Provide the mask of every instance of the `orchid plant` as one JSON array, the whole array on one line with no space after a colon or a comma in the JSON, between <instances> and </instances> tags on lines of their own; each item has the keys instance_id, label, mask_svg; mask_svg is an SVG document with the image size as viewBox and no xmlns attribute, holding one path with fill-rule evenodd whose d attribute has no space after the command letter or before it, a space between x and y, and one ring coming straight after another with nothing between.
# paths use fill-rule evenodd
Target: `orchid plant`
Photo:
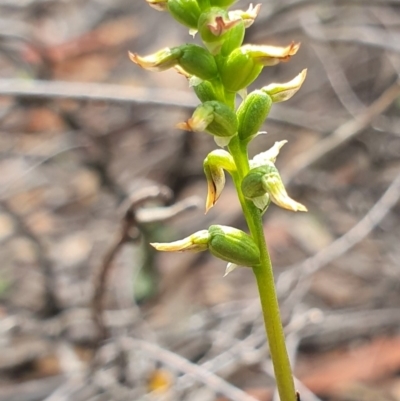
<instances>
[{"instance_id":1,"label":"orchid plant","mask_svg":"<svg viewBox=\"0 0 400 401\"><path fill-rule=\"evenodd\" d=\"M225 172L232 177L250 234L236 228L219 225L214 225L175 242L151 244L159 251L184 251L197 252L209 250L216 257L228 262L225 275L239 266L250 267L256 278L277 386L281 401L296 401L296 394L281 321L271 262L264 236L262 217L272 202L280 207L293 211L307 211L306 207L289 197L275 164L279 151L286 141L276 142L272 148L249 159L247 146L257 136L274 103L288 100L299 90L306 76L306 70L301 71L294 79L286 83L273 83L247 94L247 88L258 76L264 68L288 61L299 49L299 43L292 43L285 47L243 44L245 29L252 25L260 9L260 4L245 10L228 10L235 0L146 0L149 5L158 10L167 12L177 21L187 27L192 35L197 34L201 37L203 46L192 44L163 49L154 54L143 57L129 52L130 59L143 68L154 71L162 71L173 68L186 77L201 103L187 121L177 124L177 128L197 132L204 132L213 136L218 148L207 155L203 165L207 183L206 212L215 205L221 194L225 184ZM242 103L236 107L239 97Z\"/></svg>"}]
</instances>

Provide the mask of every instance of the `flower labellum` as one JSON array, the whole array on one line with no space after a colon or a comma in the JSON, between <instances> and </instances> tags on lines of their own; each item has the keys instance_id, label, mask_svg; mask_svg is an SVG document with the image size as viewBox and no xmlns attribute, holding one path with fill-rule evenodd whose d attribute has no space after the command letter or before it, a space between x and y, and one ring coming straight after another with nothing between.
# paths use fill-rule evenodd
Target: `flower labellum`
<instances>
[{"instance_id":1,"label":"flower labellum","mask_svg":"<svg viewBox=\"0 0 400 401\"><path fill-rule=\"evenodd\" d=\"M256 62L261 64L264 66L272 66L282 62L288 61L291 57L296 54L301 44L292 42L289 46L283 47L272 46L262 45L246 45L242 47L243 51L250 55Z\"/></svg>"},{"instance_id":2,"label":"flower labellum","mask_svg":"<svg viewBox=\"0 0 400 401\"><path fill-rule=\"evenodd\" d=\"M179 252L183 251L198 252L206 250L208 247L208 243L210 236L208 230L201 230L181 240L176 241L169 243L151 243L152 246L159 251L174 252L179 251Z\"/></svg>"},{"instance_id":3,"label":"flower labellum","mask_svg":"<svg viewBox=\"0 0 400 401\"><path fill-rule=\"evenodd\" d=\"M254 8L252 3L246 11L240 10L229 11L229 17L232 19L241 18L244 23L245 28L247 28L251 26L254 22L259 13L261 8L261 4L257 4Z\"/></svg>"},{"instance_id":4,"label":"flower labellum","mask_svg":"<svg viewBox=\"0 0 400 401\"><path fill-rule=\"evenodd\" d=\"M290 81L286 83L273 83L269 85L262 88L261 91L269 95L274 103L279 102L285 101L291 98L301 87L306 77L307 73L307 69L303 69L295 78Z\"/></svg>"},{"instance_id":5,"label":"flower labellum","mask_svg":"<svg viewBox=\"0 0 400 401\"><path fill-rule=\"evenodd\" d=\"M143 57L139 56L138 54L129 52L129 58L136 64L145 69L158 72L167 70L175 66L178 62L179 57L181 56L182 52L178 47L173 48L166 48L159 51L151 55Z\"/></svg>"},{"instance_id":6,"label":"flower labellum","mask_svg":"<svg viewBox=\"0 0 400 401\"><path fill-rule=\"evenodd\" d=\"M204 161L203 166L207 181L207 188L206 213L213 207L219 198L225 185L225 175L224 170L231 172L236 171L236 166L232 156L227 151L220 149L210 152Z\"/></svg>"}]
</instances>

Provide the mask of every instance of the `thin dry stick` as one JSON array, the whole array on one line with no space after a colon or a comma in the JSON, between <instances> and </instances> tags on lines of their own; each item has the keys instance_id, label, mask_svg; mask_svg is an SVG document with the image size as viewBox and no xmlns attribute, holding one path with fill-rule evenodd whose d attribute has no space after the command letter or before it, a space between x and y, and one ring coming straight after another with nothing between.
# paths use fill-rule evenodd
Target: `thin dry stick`
<instances>
[{"instance_id":1,"label":"thin dry stick","mask_svg":"<svg viewBox=\"0 0 400 401\"><path fill-rule=\"evenodd\" d=\"M100 341L108 337L108 331L103 318L104 306L104 295L108 276L113 262L123 245L139 238L142 225L168 220L184 212L197 207L198 201L198 197L190 197L167 207L160 207L140 210L140 206L152 199L159 199L166 201L170 199L172 195L171 190L164 186L153 185L137 190L125 203L121 208L124 212L119 231L114 240L109 247L103 259L94 287L94 294L92 302L92 312L94 320L100 332ZM135 228L137 232L133 232Z\"/></svg>"},{"instance_id":2,"label":"thin dry stick","mask_svg":"<svg viewBox=\"0 0 400 401\"><path fill-rule=\"evenodd\" d=\"M134 225L134 218L124 218L119 232L113 242L109 247L103 259L101 267L96 281L92 303L92 312L94 321L98 328L100 340L105 340L108 336L108 330L103 320L104 302L104 294L106 286L107 278L111 269L113 260L120 250L123 245L131 240L129 233Z\"/></svg>"},{"instance_id":3,"label":"thin dry stick","mask_svg":"<svg viewBox=\"0 0 400 401\"><path fill-rule=\"evenodd\" d=\"M41 269L45 284L45 301L42 312L50 315L58 311L58 307L57 298L54 291L55 276L52 262L48 255L48 250L44 242L29 226L25 221L24 218L10 208L7 203L0 198L0 206L7 214L11 216L19 233L31 240L36 248L37 254L37 263Z\"/></svg>"},{"instance_id":4,"label":"thin dry stick","mask_svg":"<svg viewBox=\"0 0 400 401\"><path fill-rule=\"evenodd\" d=\"M354 92L346 76L329 43L322 44L319 42L315 43L311 43L311 46L326 72L327 77L333 90L336 94L339 100L346 109L353 117L357 117L360 112L364 111L365 107L363 103L359 99ZM312 24L312 29L319 37L327 39L325 37L324 31L319 23L315 12L301 13L300 21L303 30L312 37L310 33L310 25Z\"/></svg>"},{"instance_id":5,"label":"thin dry stick","mask_svg":"<svg viewBox=\"0 0 400 401\"><path fill-rule=\"evenodd\" d=\"M171 195L170 190L165 187L154 186L143 188L139 190L130 198L126 202L122 207L124 212L119 231L113 242L109 247L103 259L94 287L94 295L92 301L92 310L93 318L100 332L100 340L106 339L108 335L108 331L103 319L104 301L104 295L106 286L107 278L112 267L112 263L122 246L126 243L138 238L140 234L139 229L134 237L132 234L133 228L138 227L138 222L136 216L136 209L145 202L151 199L161 198L168 199Z\"/></svg>"},{"instance_id":6,"label":"thin dry stick","mask_svg":"<svg viewBox=\"0 0 400 401\"><path fill-rule=\"evenodd\" d=\"M292 282L297 279L302 279L314 273L334 260L341 256L367 236L383 219L388 213L397 203L400 197L400 173L382 196L364 217L351 229L344 235L315 255L298 264L288 267L288 271L280 275L277 284L277 290L280 297L286 296L291 287ZM295 296L292 292L291 296Z\"/></svg>"},{"instance_id":7,"label":"thin dry stick","mask_svg":"<svg viewBox=\"0 0 400 401\"><path fill-rule=\"evenodd\" d=\"M331 135L321 140L307 151L297 156L289 165L285 173L281 174L283 175L287 183L296 175L303 170L324 157L330 152L336 149L360 133L369 126L373 119L385 111L400 95L400 80L398 80L384 91L379 98L375 101L360 114L355 118L350 120L336 129Z\"/></svg>"},{"instance_id":8,"label":"thin dry stick","mask_svg":"<svg viewBox=\"0 0 400 401\"><path fill-rule=\"evenodd\" d=\"M143 350L151 355L151 357L169 366L182 372L193 376L198 380L206 385L217 393L219 393L225 396L231 401L257 401L256 399L238 388L227 382L225 380L200 366L195 364L180 356L153 343L142 340L129 338L125 338L124 340L128 347L129 346Z\"/></svg>"},{"instance_id":9,"label":"thin dry stick","mask_svg":"<svg viewBox=\"0 0 400 401\"><path fill-rule=\"evenodd\" d=\"M112 84L86 83L79 83L56 81L30 80L17 79L0 79L0 95L5 96L16 96L21 97L51 99L56 98L63 99L67 98L82 101L88 100L126 103L149 104L154 104L162 106L192 108L197 105L196 99L191 93L183 91L156 89L141 87L132 87Z\"/></svg>"},{"instance_id":10,"label":"thin dry stick","mask_svg":"<svg viewBox=\"0 0 400 401\"><path fill-rule=\"evenodd\" d=\"M119 85L99 83L77 83L57 81L28 80L20 79L0 79L0 96L12 96L21 98L60 99L72 99L78 101L93 101L119 103L150 104L159 106L178 107L188 109L193 109L199 103L191 93L183 91L175 91L141 87L130 87ZM286 107L278 103L271 112L269 119L306 128L317 131L325 130L333 126L336 121L328 116L323 119L318 115Z\"/></svg>"}]
</instances>

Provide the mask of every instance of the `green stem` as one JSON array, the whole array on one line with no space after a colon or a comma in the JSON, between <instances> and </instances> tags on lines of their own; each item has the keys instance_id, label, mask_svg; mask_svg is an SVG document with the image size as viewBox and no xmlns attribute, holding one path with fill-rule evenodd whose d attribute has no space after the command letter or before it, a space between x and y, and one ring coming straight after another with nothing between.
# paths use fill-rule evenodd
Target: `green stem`
<instances>
[{"instance_id":1,"label":"green stem","mask_svg":"<svg viewBox=\"0 0 400 401\"><path fill-rule=\"evenodd\" d=\"M249 171L249 164L247 150L247 146L241 143L237 136L230 141L229 149L236 163L237 171L233 176L233 180L237 190L238 195L251 235L256 242L259 248L261 257L259 265L253 268L257 283L268 340L270 352L275 374L278 391L281 401L296 401L296 395L290 363L286 347L285 340L280 314L278 301L275 286L272 266L264 235L261 212L256 208L252 202L244 198L241 188L241 182L243 178Z\"/></svg>"}]
</instances>

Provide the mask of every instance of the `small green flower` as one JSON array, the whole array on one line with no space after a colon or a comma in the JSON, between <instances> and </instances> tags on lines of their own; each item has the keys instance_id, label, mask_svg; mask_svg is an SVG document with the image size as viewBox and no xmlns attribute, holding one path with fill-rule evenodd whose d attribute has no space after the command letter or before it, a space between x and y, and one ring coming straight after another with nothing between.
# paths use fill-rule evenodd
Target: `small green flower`
<instances>
[{"instance_id":1,"label":"small green flower","mask_svg":"<svg viewBox=\"0 0 400 401\"><path fill-rule=\"evenodd\" d=\"M209 249L212 254L218 258L238 265L252 267L258 265L260 260L260 253L258 248L252 237L240 230L232 227L218 225L214 225L209 228L210 237L209 244Z\"/></svg>"},{"instance_id":2,"label":"small green flower","mask_svg":"<svg viewBox=\"0 0 400 401\"><path fill-rule=\"evenodd\" d=\"M271 201L280 207L294 211L307 211L307 208L303 205L295 201L289 197L283 183L278 171L273 163L271 162L266 165L251 169L242 182L242 190L245 197L249 199L255 199L259 202L261 197L267 195L270 197Z\"/></svg>"},{"instance_id":3,"label":"small green flower","mask_svg":"<svg viewBox=\"0 0 400 401\"><path fill-rule=\"evenodd\" d=\"M258 265L260 260L260 253L258 248L253 239L246 233L236 228L220 225L211 225L208 230L201 230L181 240L169 243L153 243L151 244L156 250L169 252L182 251L198 252L208 249L210 253L222 260L238 265L252 267Z\"/></svg>"},{"instance_id":4,"label":"small green flower","mask_svg":"<svg viewBox=\"0 0 400 401\"><path fill-rule=\"evenodd\" d=\"M247 87L258 77L264 66L272 66L281 62L288 61L298 50L300 45L293 43L286 47L265 46L251 45L245 45L233 51L220 66L220 73L221 79L226 89L233 92L237 92Z\"/></svg>"},{"instance_id":5,"label":"small green flower","mask_svg":"<svg viewBox=\"0 0 400 401\"><path fill-rule=\"evenodd\" d=\"M176 125L177 128L189 131L200 132L205 131L214 136L216 143L220 146L225 146L230 143L231 138L237 134L238 124L236 115L229 107L222 103L217 101L207 101L197 107L192 116L187 122L183 122Z\"/></svg>"},{"instance_id":6,"label":"small green flower","mask_svg":"<svg viewBox=\"0 0 400 401\"><path fill-rule=\"evenodd\" d=\"M186 44L184 45L172 48L166 48L148 56L142 57L135 53L129 53L130 59L141 67L153 71L164 71L174 67L178 67L179 71L188 75L193 75L205 80L209 80L215 78L218 74L218 69L213 56L205 49L203 47L192 44Z\"/></svg>"}]
</instances>

